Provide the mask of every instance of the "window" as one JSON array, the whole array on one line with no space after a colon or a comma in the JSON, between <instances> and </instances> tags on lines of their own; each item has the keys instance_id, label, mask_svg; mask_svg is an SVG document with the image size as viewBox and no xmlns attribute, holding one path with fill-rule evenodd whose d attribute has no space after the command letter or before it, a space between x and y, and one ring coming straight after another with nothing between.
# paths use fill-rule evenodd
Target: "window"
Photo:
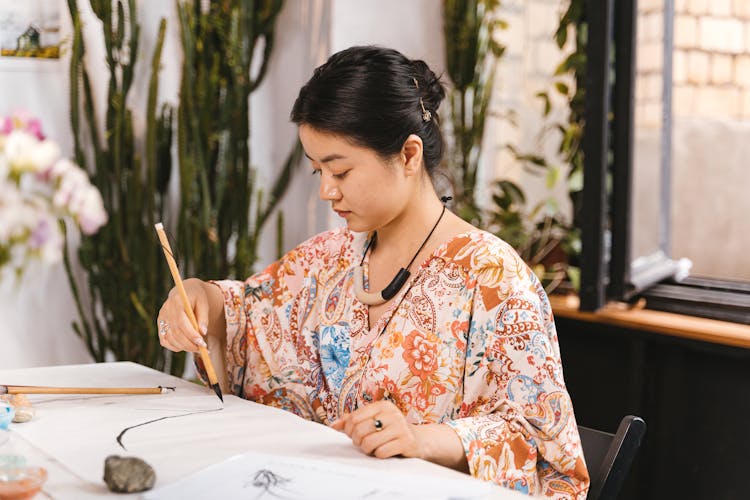
<instances>
[{"instance_id":1,"label":"window","mask_svg":"<svg viewBox=\"0 0 750 500\"><path fill-rule=\"evenodd\" d=\"M750 151L750 7L743 2L711 2L660 0L644 2L606 0L587 2L589 26L583 207L581 308L595 311L608 299L623 300L646 297L647 307L750 324L750 183L750 172L746 164Z\"/></svg>"}]
</instances>

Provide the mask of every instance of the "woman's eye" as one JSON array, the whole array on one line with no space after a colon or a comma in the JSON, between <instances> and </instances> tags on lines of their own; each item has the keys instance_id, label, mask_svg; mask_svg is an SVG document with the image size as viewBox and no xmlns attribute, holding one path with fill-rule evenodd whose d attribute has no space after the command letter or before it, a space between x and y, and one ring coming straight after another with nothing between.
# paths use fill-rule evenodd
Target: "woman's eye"
<instances>
[{"instance_id":1,"label":"woman's eye","mask_svg":"<svg viewBox=\"0 0 750 500\"><path fill-rule=\"evenodd\" d=\"M334 174L333 177L337 179L342 179L347 175L349 171L348 170L337 174Z\"/></svg>"},{"instance_id":2,"label":"woman's eye","mask_svg":"<svg viewBox=\"0 0 750 500\"><path fill-rule=\"evenodd\" d=\"M313 176L318 175L322 172L321 171L320 169L314 169L313 168L312 173Z\"/></svg>"}]
</instances>

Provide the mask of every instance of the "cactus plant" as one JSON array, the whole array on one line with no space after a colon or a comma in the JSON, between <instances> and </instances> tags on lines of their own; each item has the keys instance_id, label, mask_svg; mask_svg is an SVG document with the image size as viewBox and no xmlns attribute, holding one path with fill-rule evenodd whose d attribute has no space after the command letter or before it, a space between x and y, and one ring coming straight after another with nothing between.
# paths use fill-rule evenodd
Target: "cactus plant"
<instances>
[{"instance_id":1,"label":"cactus plant","mask_svg":"<svg viewBox=\"0 0 750 500\"><path fill-rule=\"evenodd\" d=\"M232 276L242 278L250 274L256 260L259 234L288 184L292 170L299 162L302 148L296 143L268 197L257 188L251 162L249 145L250 129L250 94L256 90L265 76L274 42L274 23L284 3L280 0L223 0L209 3L193 0L178 2L182 44L184 55L180 105L178 112L178 148L182 197L179 227L179 241L183 254L191 256L185 271L190 275L211 278Z\"/></svg>"},{"instance_id":2,"label":"cactus plant","mask_svg":"<svg viewBox=\"0 0 750 500\"><path fill-rule=\"evenodd\" d=\"M173 110L168 104L157 110L158 78L166 21L162 19L152 61L147 102L145 137L136 141L131 110L126 106L138 53L139 28L135 0L90 0L93 12L102 23L109 79L104 127L97 123L97 108L84 58L85 47L77 0L67 0L74 27L70 63L71 118L76 160L90 171L94 184L101 190L111 221L96 236L83 238L77 255L86 276L85 287L79 281L66 254L66 267L80 318L73 326L97 362L108 359L131 360L181 376L184 370L185 353L172 353L160 347L156 330L156 315L173 282L153 229L154 222L164 220L171 169ZM256 189L250 161L250 94L259 86L266 72L273 47L274 24L283 4L281 0L225 0L210 2L177 2L184 59L177 124L177 142L180 166L179 217L163 222L178 235L176 258L184 275L217 277L246 276L256 261L259 234L283 194L301 155L301 145L295 144L268 196Z\"/></svg>"},{"instance_id":3,"label":"cactus plant","mask_svg":"<svg viewBox=\"0 0 750 500\"><path fill-rule=\"evenodd\" d=\"M162 299L170 288L170 276L159 246L143 243L153 240L153 223L162 218L171 166L170 156L172 120L170 107L165 106L157 116L156 105L160 60L167 22L162 18L153 55L147 109L146 154L144 160L138 152L131 111L126 104L134 78L140 28L137 20L135 0L121 1L91 0L92 11L102 23L106 58L109 76L104 127L97 122L97 104L93 97L89 75L84 59L85 46L79 9L76 0L67 0L73 24L73 34L70 67L70 93L71 117L76 161L90 172L93 182L101 192L111 220L98 234L82 238L78 251L79 262L86 275L85 284L79 281L72 269L70 255L65 260L69 280L79 313L79 320L72 325L96 361L112 359L136 361L156 368L182 374L185 355L173 355L164 351L159 344L154 320Z\"/></svg>"}]
</instances>

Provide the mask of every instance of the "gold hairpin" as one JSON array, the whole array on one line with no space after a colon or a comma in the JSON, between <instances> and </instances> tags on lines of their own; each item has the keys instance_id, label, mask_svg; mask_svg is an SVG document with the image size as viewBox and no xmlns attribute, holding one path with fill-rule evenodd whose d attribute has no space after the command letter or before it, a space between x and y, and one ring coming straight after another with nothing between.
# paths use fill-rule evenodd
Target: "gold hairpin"
<instances>
[{"instance_id":1,"label":"gold hairpin","mask_svg":"<svg viewBox=\"0 0 750 500\"><path fill-rule=\"evenodd\" d=\"M425 108L422 98L420 97L419 101L422 109L422 115L423 121L428 122L430 121L432 116L430 111Z\"/></svg>"},{"instance_id":2,"label":"gold hairpin","mask_svg":"<svg viewBox=\"0 0 750 500\"><path fill-rule=\"evenodd\" d=\"M419 97L419 101L422 111L422 117L424 122L428 122L430 121L432 116L430 111L425 108L424 103L422 97ZM419 86L418 81L416 77L413 77L413 81L417 89L419 89Z\"/></svg>"}]
</instances>

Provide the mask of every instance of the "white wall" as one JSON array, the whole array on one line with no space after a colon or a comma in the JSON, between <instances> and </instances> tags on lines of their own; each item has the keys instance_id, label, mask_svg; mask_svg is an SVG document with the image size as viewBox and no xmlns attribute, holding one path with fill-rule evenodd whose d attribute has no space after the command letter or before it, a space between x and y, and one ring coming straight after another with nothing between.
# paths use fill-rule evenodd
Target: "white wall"
<instances>
[{"instance_id":1,"label":"white wall","mask_svg":"<svg viewBox=\"0 0 750 500\"><path fill-rule=\"evenodd\" d=\"M365 45L372 44L386 46L400 51L410 58L423 59L439 75L444 69L444 49L442 23L442 4L433 0L382 0L375 2L368 0L334 0L332 12L332 52L338 51L354 45Z\"/></svg>"},{"instance_id":2,"label":"white wall","mask_svg":"<svg viewBox=\"0 0 750 500\"><path fill-rule=\"evenodd\" d=\"M271 185L296 140L296 127L289 119L292 106L300 88L307 80L315 67L323 63L330 54L331 2L327 0L287 1L277 21L277 33L274 50L265 81L253 95L251 105L251 147L252 163L257 170L259 180L267 187ZM327 227L327 215L330 210L317 200L317 185L308 173L306 161L299 165L298 170L280 207L284 214L284 247L289 248ZM259 251L261 257L255 268L261 268L276 259L276 220L275 215L267 224L263 232Z\"/></svg>"},{"instance_id":3,"label":"white wall","mask_svg":"<svg viewBox=\"0 0 750 500\"><path fill-rule=\"evenodd\" d=\"M71 323L76 318L75 307L62 263L46 267L41 264L30 266L20 282L0 281L0 368L13 368L51 364L84 362L90 359L82 343L72 330ZM67 58L63 57L59 60L44 60L0 58L0 114L4 115L17 110L24 110L42 119L45 134L59 143L64 155L71 155L73 148L69 124L68 101ZM62 33L70 33L70 27L67 16L63 16ZM65 0L60 0L60 9L66 13Z\"/></svg>"}]
</instances>

